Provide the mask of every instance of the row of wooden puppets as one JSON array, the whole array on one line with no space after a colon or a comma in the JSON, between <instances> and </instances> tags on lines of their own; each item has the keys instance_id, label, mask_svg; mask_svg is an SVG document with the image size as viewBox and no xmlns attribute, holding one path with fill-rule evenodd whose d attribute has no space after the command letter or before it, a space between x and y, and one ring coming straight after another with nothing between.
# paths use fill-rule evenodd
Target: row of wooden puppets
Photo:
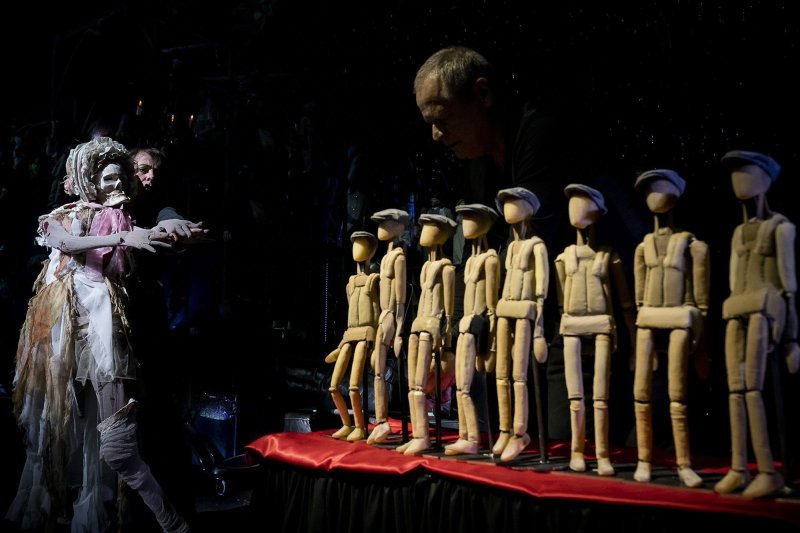
<instances>
[{"instance_id":1,"label":"row of wooden puppets","mask_svg":"<svg viewBox=\"0 0 800 533\"><path fill-rule=\"evenodd\" d=\"M626 288L621 262L614 251L595 242L594 224L607 210L602 192L582 184L567 185L569 222L577 231L577 240L554 259L571 427L570 470L585 471L585 410L581 355L594 356L593 399L597 472L601 477L614 475L608 444L608 402L611 354L616 350L617 330L611 301L618 301L635 351L634 398L638 459L634 480L650 482L653 452L651 391L658 339L666 338L670 408L678 477L686 487L699 487L704 483L691 464L687 417L687 380L689 357L703 333L709 302L708 246L692 234L673 227L671 213L686 184L674 170L658 169L643 173L634 181L654 216L654 228L636 248L634 259L634 299ZM543 329L543 310L551 274L547 250L542 239L529 233L527 222L541 207L534 192L516 186L496 193L496 209L482 204L458 205L463 233L472 248L464 269L463 317L458 322L455 359L459 439L444 448L447 455L476 454L480 447L479 420L469 391L476 371L494 372L498 397L499 436L490 451L504 462L515 460L528 444L528 368L531 352L539 364L547 360L548 348ZM765 195L781 170L779 164L767 154L739 150L726 153L721 162L730 169L733 191L744 207L744 221L733 232L730 260L730 294L723 304L732 455L730 470L713 488L718 494L742 490L746 497L759 497L777 494L786 485L773 460L762 393L767 356L773 349L784 349L790 373L800 366L795 302L794 225L783 215L769 211ZM370 217L378 224L377 237L366 231L353 232L351 241L358 272L348 279L348 330L326 361L335 365L329 389L344 426L331 436L370 444L384 442L390 434L385 366L389 349L400 355L406 303L406 259L399 241L409 223L409 215L400 209L385 209ZM422 214L419 244L428 251L420 273L420 295L408 338L408 402L413 437L395 450L408 455L419 455L431 446L425 390L433 355L452 342L456 268L443 252L443 245L453 236L457 223L442 214ZM374 371L375 428L368 434L359 388L368 354ZM500 215L512 228L513 238L506 251L504 277L497 252L488 246L486 235ZM378 273L368 273L366 268L381 240L389 242ZM353 420L339 386L352 359L349 387ZM747 467L749 435L759 472L752 480Z\"/></svg>"}]
</instances>

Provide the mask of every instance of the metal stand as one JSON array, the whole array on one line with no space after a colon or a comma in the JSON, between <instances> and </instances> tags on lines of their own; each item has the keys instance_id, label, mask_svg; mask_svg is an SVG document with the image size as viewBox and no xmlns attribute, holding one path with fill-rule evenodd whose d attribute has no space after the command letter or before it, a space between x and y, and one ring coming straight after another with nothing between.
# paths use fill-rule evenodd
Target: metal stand
<instances>
[{"instance_id":1,"label":"metal stand","mask_svg":"<svg viewBox=\"0 0 800 533\"><path fill-rule=\"evenodd\" d=\"M361 393L363 417L365 425L365 432L368 436L369 420L369 397L368 393L369 389L369 373L366 367L369 362L365 362L362 372L362 393Z\"/></svg>"},{"instance_id":2,"label":"metal stand","mask_svg":"<svg viewBox=\"0 0 800 533\"><path fill-rule=\"evenodd\" d=\"M493 450L494 444L488 397L489 392L488 389L488 372L483 372L479 373L476 373L476 378L482 381L484 391L483 398L483 405L486 418L486 423L489 451L489 455L493 460L494 458ZM480 432L480 419L479 421L479 434Z\"/></svg>"},{"instance_id":3,"label":"metal stand","mask_svg":"<svg viewBox=\"0 0 800 533\"><path fill-rule=\"evenodd\" d=\"M408 339L404 337L403 347L400 354L396 354L398 362L398 383L400 399L400 413L402 437L402 443L408 442L409 438L409 429L408 431L409 418L408 391L407 387L408 381L406 364L407 358L407 343Z\"/></svg>"},{"instance_id":4,"label":"metal stand","mask_svg":"<svg viewBox=\"0 0 800 533\"><path fill-rule=\"evenodd\" d=\"M783 393L783 365L785 364L781 353L783 345L778 345L769 355L769 363L772 368L773 391L776 416L776 424L779 440L781 455L782 474L787 483L791 483L791 476L794 471L794 460L793 453L789 444L789 437L787 431L784 405L785 399Z\"/></svg>"},{"instance_id":5,"label":"metal stand","mask_svg":"<svg viewBox=\"0 0 800 533\"><path fill-rule=\"evenodd\" d=\"M435 379L434 389L435 393L434 411L435 425L435 443L434 448L439 449L443 449L441 418L441 392L440 388L441 376L441 355L443 348L439 348L438 350L435 350L433 354L435 365L434 379Z\"/></svg>"},{"instance_id":6,"label":"metal stand","mask_svg":"<svg viewBox=\"0 0 800 533\"><path fill-rule=\"evenodd\" d=\"M542 395L542 373L539 364L534 355L531 355L532 363L537 422L538 434L540 453L540 463L545 463L549 462L548 455L548 448L547 433L545 424L544 409Z\"/></svg>"}]
</instances>

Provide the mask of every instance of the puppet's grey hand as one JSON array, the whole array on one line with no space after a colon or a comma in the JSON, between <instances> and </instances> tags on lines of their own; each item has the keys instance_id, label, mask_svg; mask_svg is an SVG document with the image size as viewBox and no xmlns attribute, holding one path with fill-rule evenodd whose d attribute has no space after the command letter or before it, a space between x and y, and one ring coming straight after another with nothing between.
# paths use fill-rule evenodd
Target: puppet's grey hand
<instances>
[{"instance_id":1,"label":"puppet's grey hand","mask_svg":"<svg viewBox=\"0 0 800 533\"><path fill-rule=\"evenodd\" d=\"M187 220L177 219L167 219L161 221L155 229L163 231L172 236L174 240L185 242L195 240L201 240L209 231L201 227L204 222L192 222Z\"/></svg>"},{"instance_id":2,"label":"puppet's grey hand","mask_svg":"<svg viewBox=\"0 0 800 533\"><path fill-rule=\"evenodd\" d=\"M170 237L168 233L154 229L136 228L133 230L120 233L120 244L129 247L146 250L151 252L155 252L155 247L170 248L171 246L168 242Z\"/></svg>"}]
</instances>

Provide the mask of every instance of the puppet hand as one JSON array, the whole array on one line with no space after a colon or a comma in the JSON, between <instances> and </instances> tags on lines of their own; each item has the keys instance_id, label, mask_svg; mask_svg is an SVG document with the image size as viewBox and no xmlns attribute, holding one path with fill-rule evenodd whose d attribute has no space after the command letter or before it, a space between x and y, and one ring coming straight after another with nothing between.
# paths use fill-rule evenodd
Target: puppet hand
<instances>
[{"instance_id":1,"label":"puppet hand","mask_svg":"<svg viewBox=\"0 0 800 533\"><path fill-rule=\"evenodd\" d=\"M143 249L151 252L155 252L155 247L169 248L172 246L167 242L170 236L165 232L152 229L135 228L134 230L124 232L120 232L120 244L126 246L138 249Z\"/></svg>"},{"instance_id":2,"label":"puppet hand","mask_svg":"<svg viewBox=\"0 0 800 533\"><path fill-rule=\"evenodd\" d=\"M336 361L340 352L340 348L337 347L337 348L332 351L326 356L325 361L327 363L332 363Z\"/></svg>"},{"instance_id":3,"label":"puppet hand","mask_svg":"<svg viewBox=\"0 0 800 533\"><path fill-rule=\"evenodd\" d=\"M496 351L493 349L489 351L489 355L486 359L484 366L486 372L494 372L496 367L497 355Z\"/></svg>"},{"instance_id":4,"label":"puppet hand","mask_svg":"<svg viewBox=\"0 0 800 533\"><path fill-rule=\"evenodd\" d=\"M533 352L536 359L538 363L544 363L547 361L548 353L548 348L547 343L544 337L535 337L533 341Z\"/></svg>"},{"instance_id":5,"label":"puppet hand","mask_svg":"<svg viewBox=\"0 0 800 533\"><path fill-rule=\"evenodd\" d=\"M187 220L175 219L168 219L160 222L156 228L170 234L173 241L190 242L194 242L203 238L207 235L208 230L201 227L203 222L195 223Z\"/></svg>"},{"instance_id":6,"label":"puppet hand","mask_svg":"<svg viewBox=\"0 0 800 533\"><path fill-rule=\"evenodd\" d=\"M400 335L396 335L394 339L393 346L394 355L399 358L401 353L403 344L403 340L401 336Z\"/></svg>"},{"instance_id":7,"label":"puppet hand","mask_svg":"<svg viewBox=\"0 0 800 533\"><path fill-rule=\"evenodd\" d=\"M795 374L800 368L800 348L797 342L791 342L786 345L785 350L786 359L788 370L790 374Z\"/></svg>"}]
</instances>

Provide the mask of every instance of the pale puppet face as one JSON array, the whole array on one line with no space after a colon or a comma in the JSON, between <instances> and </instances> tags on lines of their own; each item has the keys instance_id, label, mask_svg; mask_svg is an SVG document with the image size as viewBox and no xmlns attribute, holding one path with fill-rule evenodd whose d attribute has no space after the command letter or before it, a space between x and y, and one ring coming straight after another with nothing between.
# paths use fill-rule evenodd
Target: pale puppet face
<instances>
[{"instance_id":1,"label":"pale puppet face","mask_svg":"<svg viewBox=\"0 0 800 533\"><path fill-rule=\"evenodd\" d=\"M487 215L483 215L479 213L465 213L463 216L462 227L465 239L475 239L479 238L487 233L492 225L492 221Z\"/></svg>"},{"instance_id":2,"label":"pale puppet face","mask_svg":"<svg viewBox=\"0 0 800 533\"><path fill-rule=\"evenodd\" d=\"M489 110L492 101L485 78L478 78L472 91L462 97L446 97L441 83L436 75L431 74L424 80L416 94L416 102L425 122L431 125L432 137L434 141L443 143L447 148L451 149L458 159L475 159L490 154L493 147L490 131L492 131Z\"/></svg>"},{"instance_id":3,"label":"pale puppet face","mask_svg":"<svg viewBox=\"0 0 800 533\"><path fill-rule=\"evenodd\" d=\"M526 201L519 198L505 198L503 205L503 213L505 221L509 224L516 224L525 220L532 216L534 214L532 206Z\"/></svg>"},{"instance_id":4,"label":"pale puppet face","mask_svg":"<svg viewBox=\"0 0 800 533\"><path fill-rule=\"evenodd\" d=\"M665 213L671 210L675 206L680 195L679 189L670 181L662 179L656 179L649 182L645 185L646 203L651 212L656 213Z\"/></svg>"},{"instance_id":5,"label":"pale puppet face","mask_svg":"<svg viewBox=\"0 0 800 533\"><path fill-rule=\"evenodd\" d=\"M757 197L766 193L771 185L771 180L764 170L758 166L753 164L749 164L735 169L731 172L732 185L734 192L738 200L745 200Z\"/></svg>"},{"instance_id":6,"label":"pale puppet face","mask_svg":"<svg viewBox=\"0 0 800 533\"><path fill-rule=\"evenodd\" d=\"M362 262L369 261L374 254L375 250L371 240L365 237L358 237L353 240L352 249L354 262Z\"/></svg>"},{"instance_id":7,"label":"pale puppet face","mask_svg":"<svg viewBox=\"0 0 800 533\"><path fill-rule=\"evenodd\" d=\"M386 220L379 223L377 234L378 239L382 241L388 241L396 238L403 234L405 230L405 226L398 221L390 220Z\"/></svg>"},{"instance_id":8,"label":"pale puppet face","mask_svg":"<svg viewBox=\"0 0 800 533\"><path fill-rule=\"evenodd\" d=\"M597 221L601 214L601 212L597 205L589 196L575 192L569 199L568 209L570 224L574 227L580 229L584 229Z\"/></svg>"},{"instance_id":9,"label":"pale puppet face","mask_svg":"<svg viewBox=\"0 0 800 533\"><path fill-rule=\"evenodd\" d=\"M128 202L130 199L125 189L126 175L121 165L111 162L94 175L93 180L96 188L97 202L105 206L116 206Z\"/></svg>"},{"instance_id":10,"label":"pale puppet face","mask_svg":"<svg viewBox=\"0 0 800 533\"><path fill-rule=\"evenodd\" d=\"M134 156L134 168L135 174L141 184L146 190L153 186L156 170L156 164L152 156L143 150Z\"/></svg>"}]
</instances>

